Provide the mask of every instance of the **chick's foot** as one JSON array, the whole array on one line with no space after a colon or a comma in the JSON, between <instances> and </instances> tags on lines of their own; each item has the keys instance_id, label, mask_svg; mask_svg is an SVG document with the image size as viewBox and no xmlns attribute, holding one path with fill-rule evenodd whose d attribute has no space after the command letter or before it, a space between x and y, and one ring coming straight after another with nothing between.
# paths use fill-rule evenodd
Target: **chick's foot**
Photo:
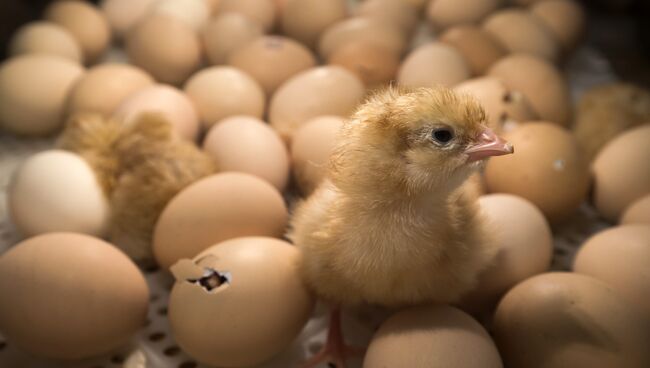
<instances>
[{"instance_id":1,"label":"chick's foot","mask_svg":"<svg viewBox=\"0 0 650 368\"><path fill-rule=\"evenodd\" d=\"M331 311L327 340L322 349L315 355L303 363L300 368L313 368L324 362L328 362L330 368L346 368L346 358L353 356L365 354L366 349L362 348L352 347L345 344L342 334L341 325L340 311L338 308Z\"/></svg>"}]
</instances>

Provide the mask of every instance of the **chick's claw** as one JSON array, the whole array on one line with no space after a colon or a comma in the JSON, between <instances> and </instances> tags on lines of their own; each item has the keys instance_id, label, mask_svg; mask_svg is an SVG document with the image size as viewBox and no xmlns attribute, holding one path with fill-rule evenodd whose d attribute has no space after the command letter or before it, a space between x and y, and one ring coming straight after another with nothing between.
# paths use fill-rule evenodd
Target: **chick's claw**
<instances>
[{"instance_id":1,"label":"chick's claw","mask_svg":"<svg viewBox=\"0 0 650 368\"><path fill-rule=\"evenodd\" d=\"M315 355L303 363L300 368L314 368L322 363L327 362L330 368L346 368L346 358L365 354L366 349L346 345L343 339L340 322L340 310L335 310L330 313L330 321L327 340L322 349Z\"/></svg>"}]
</instances>

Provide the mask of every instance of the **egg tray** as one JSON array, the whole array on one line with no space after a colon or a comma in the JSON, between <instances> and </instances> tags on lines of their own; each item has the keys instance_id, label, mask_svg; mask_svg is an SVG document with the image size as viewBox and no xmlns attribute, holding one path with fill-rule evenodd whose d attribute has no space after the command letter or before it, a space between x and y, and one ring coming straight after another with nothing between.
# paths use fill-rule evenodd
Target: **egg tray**
<instances>
[{"instance_id":1,"label":"egg tray","mask_svg":"<svg viewBox=\"0 0 650 368\"><path fill-rule=\"evenodd\" d=\"M0 335L0 368L209 368L194 361L181 350L173 339L166 316L169 293L173 280L170 275L160 270L144 269L144 273L149 284L151 300L146 324L128 345L106 356L79 362L48 362L31 357L15 348ZM8 218L6 202L6 190L13 172L20 163L34 153L51 148L54 139L22 139L0 134L0 254L21 240ZM574 217L561 226L553 229L555 246L551 270L569 270L575 251L586 238L610 225L601 220L591 206L584 204ZM326 337L327 316L325 308L319 305L311 319L294 343L271 361L261 366L265 368L281 368L294 367L321 347ZM593 49L584 47L577 51L568 63L566 72L571 88L572 95L575 99L586 89L594 85L615 80L608 63ZM386 316L386 311L366 310L343 314L343 326L346 339L359 346L367 344L378 322ZM351 368L361 367L361 358L350 363Z\"/></svg>"}]
</instances>

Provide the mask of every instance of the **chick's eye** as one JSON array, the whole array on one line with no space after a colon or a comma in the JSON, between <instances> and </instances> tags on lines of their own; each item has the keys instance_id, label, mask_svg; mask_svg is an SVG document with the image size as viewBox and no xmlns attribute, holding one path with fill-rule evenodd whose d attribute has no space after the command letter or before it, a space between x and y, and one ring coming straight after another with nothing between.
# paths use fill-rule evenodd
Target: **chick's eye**
<instances>
[{"instance_id":1,"label":"chick's eye","mask_svg":"<svg viewBox=\"0 0 650 368\"><path fill-rule=\"evenodd\" d=\"M437 129L432 132L432 137L435 142L442 144L446 144L450 142L453 138L454 136L453 132L449 129L445 128L440 128L442 129Z\"/></svg>"}]
</instances>

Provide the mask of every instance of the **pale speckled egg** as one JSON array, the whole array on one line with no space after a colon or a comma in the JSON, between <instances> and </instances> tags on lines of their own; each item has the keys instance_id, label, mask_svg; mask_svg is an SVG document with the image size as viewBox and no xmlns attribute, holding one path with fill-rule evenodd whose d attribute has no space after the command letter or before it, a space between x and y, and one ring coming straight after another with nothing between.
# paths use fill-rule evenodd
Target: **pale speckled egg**
<instances>
[{"instance_id":1,"label":"pale speckled egg","mask_svg":"<svg viewBox=\"0 0 650 368\"><path fill-rule=\"evenodd\" d=\"M83 63L83 54L80 46L78 42L67 29L53 22L37 21L28 23L20 27L14 34L11 39L9 46L9 54L13 56L24 54L37 53L43 53L55 55L63 57L79 63Z\"/></svg>"},{"instance_id":2,"label":"pale speckled egg","mask_svg":"<svg viewBox=\"0 0 650 368\"><path fill-rule=\"evenodd\" d=\"M288 218L287 208L279 191L266 181L249 174L232 172L223 172L200 180L185 188L170 201L161 214L155 226L153 237L153 249L156 260L162 268L166 269L182 258L191 258L211 246L227 239L245 236L260 236L281 237L284 233Z\"/></svg>"},{"instance_id":3,"label":"pale speckled egg","mask_svg":"<svg viewBox=\"0 0 650 368\"><path fill-rule=\"evenodd\" d=\"M28 239L14 246L0 257L0 329L9 343L37 356L55 359L77 360L106 354L126 343L144 326L148 310L149 292L145 279L135 264L123 253L111 244L90 236L73 233L54 232Z\"/></svg>"},{"instance_id":4,"label":"pale speckled egg","mask_svg":"<svg viewBox=\"0 0 650 368\"><path fill-rule=\"evenodd\" d=\"M214 66L202 70L192 76L185 85L184 90L196 107L203 126L207 129L223 118L235 115L248 115L261 119L265 109L266 98L262 88L252 77L237 68L226 66L220 67Z\"/></svg>"},{"instance_id":5,"label":"pale speckled egg","mask_svg":"<svg viewBox=\"0 0 650 368\"><path fill-rule=\"evenodd\" d=\"M450 28L440 36L440 41L448 44L456 48L464 57L473 75L481 75L485 74L491 65L501 58L506 55L506 51L502 45L492 36L478 26L470 25L461 25Z\"/></svg>"},{"instance_id":6,"label":"pale speckled egg","mask_svg":"<svg viewBox=\"0 0 650 368\"><path fill-rule=\"evenodd\" d=\"M361 17L354 17L336 23L327 28L320 39L318 46L319 54L323 60L327 60L335 51L349 43L356 42L365 42L390 51L398 55L402 55L406 49L407 45L407 40L403 33L397 27L390 24L383 23L376 19Z\"/></svg>"},{"instance_id":7,"label":"pale speckled egg","mask_svg":"<svg viewBox=\"0 0 650 368\"><path fill-rule=\"evenodd\" d=\"M196 31L200 31L206 24L210 17L210 10L205 0L158 0L153 4L151 12L153 14L165 14L176 18L182 21Z\"/></svg>"},{"instance_id":8,"label":"pale speckled egg","mask_svg":"<svg viewBox=\"0 0 650 368\"><path fill-rule=\"evenodd\" d=\"M283 191L287 185L289 173L289 157L285 144L275 131L266 123L256 118L248 116L233 116L224 119L215 124L208 132L203 144L203 148L214 160L220 171L233 171L249 173L267 181L276 187L279 191Z\"/></svg>"},{"instance_id":9,"label":"pale speckled egg","mask_svg":"<svg viewBox=\"0 0 650 368\"><path fill-rule=\"evenodd\" d=\"M218 5L217 14L224 13L239 13L251 19L260 24L265 31L269 31L275 24L276 10L272 0L220 0Z\"/></svg>"},{"instance_id":10,"label":"pale speckled egg","mask_svg":"<svg viewBox=\"0 0 650 368\"><path fill-rule=\"evenodd\" d=\"M552 33L565 51L571 51L578 45L584 34L586 26L586 16L582 6L575 1L571 0L547 0L538 2L531 6L530 10L532 14L541 20L544 24Z\"/></svg>"},{"instance_id":11,"label":"pale speckled egg","mask_svg":"<svg viewBox=\"0 0 650 368\"><path fill-rule=\"evenodd\" d=\"M342 66L355 74L365 84L367 88L375 88L395 80L400 63L399 55L388 49L363 41L350 42L339 48L331 55L328 61L329 64Z\"/></svg>"},{"instance_id":12,"label":"pale speckled egg","mask_svg":"<svg viewBox=\"0 0 650 368\"><path fill-rule=\"evenodd\" d=\"M11 220L23 235L29 236L58 231L70 231L99 236L105 235L108 231L110 211L109 204L92 168L82 157L70 152L58 150L49 150L32 156L20 165L13 175L7 192L8 198L8 207Z\"/></svg>"},{"instance_id":13,"label":"pale speckled egg","mask_svg":"<svg viewBox=\"0 0 650 368\"><path fill-rule=\"evenodd\" d=\"M438 85L442 85L451 87L469 78L471 74L469 67L462 54L455 48L444 43L438 42L431 42L417 48L407 55L398 71L397 80L399 84L410 87L432 87Z\"/></svg>"},{"instance_id":14,"label":"pale speckled egg","mask_svg":"<svg viewBox=\"0 0 650 368\"><path fill-rule=\"evenodd\" d=\"M151 12L151 7L160 0L101 0L100 7L112 30L114 35L119 39L123 38L130 29L147 15Z\"/></svg>"},{"instance_id":15,"label":"pale speckled egg","mask_svg":"<svg viewBox=\"0 0 650 368\"><path fill-rule=\"evenodd\" d=\"M208 61L212 65L225 64L232 52L263 35L263 29L261 25L241 14L235 13L223 13L213 18L204 28L201 33L201 37L205 50Z\"/></svg>"},{"instance_id":16,"label":"pale speckled egg","mask_svg":"<svg viewBox=\"0 0 650 368\"><path fill-rule=\"evenodd\" d=\"M347 1L343 0L330 0L326 1L318 0L286 0L281 17L281 27L283 32L288 36L301 42L314 50L322 33L331 25L343 19L347 16Z\"/></svg>"},{"instance_id":17,"label":"pale speckled egg","mask_svg":"<svg viewBox=\"0 0 650 368\"><path fill-rule=\"evenodd\" d=\"M365 86L353 73L339 66L324 66L310 69L294 76L281 85L271 99L269 113L270 124L278 131L285 141L289 142L297 129L311 118L322 115L334 115L345 116L349 115L365 95Z\"/></svg>"},{"instance_id":18,"label":"pale speckled egg","mask_svg":"<svg viewBox=\"0 0 650 368\"><path fill-rule=\"evenodd\" d=\"M650 193L633 202L626 208L621 217L620 224L650 224Z\"/></svg>"},{"instance_id":19,"label":"pale speckled egg","mask_svg":"<svg viewBox=\"0 0 650 368\"><path fill-rule=\"evenodd\" d=\"M436 29L444 29L460 24L477 23L500 7L506 0L431 0L426 11L427 17Z\"/></svg>"},{"instance_id":20,"label":"pale speckled egg","mask_svg":"<svg viewBox=\"0 0 650 368\"><path fill-rule=\"evenodd\" d=\"M414 5L406 1L396 0L367 0L360 3L357 11L357 15L363 17L367 17L376 19L383 23L387 23L394 24L406 34L410 34L418 24L419 16L417 9Z\"/></svg>"},{"instance_id":21,"label":"pale speckled egg","mask_svg":"<svg viewBox=\"0 0 650 368\"><path fill-rule=\"evenodd\" d=\"M296 337L308 320L313 308L314 300L305 286L299 273L299 263L301 254L297 248L286 242L277 239L262 237L244 237L225 241L212 246L195 257L193 261L184 259L172 268L177 280L172 289L169 306L169 318L174 337L183 350L200 362L214 366L241 367L257 366L285 349Z\"/></svg>"}]
</instances>

